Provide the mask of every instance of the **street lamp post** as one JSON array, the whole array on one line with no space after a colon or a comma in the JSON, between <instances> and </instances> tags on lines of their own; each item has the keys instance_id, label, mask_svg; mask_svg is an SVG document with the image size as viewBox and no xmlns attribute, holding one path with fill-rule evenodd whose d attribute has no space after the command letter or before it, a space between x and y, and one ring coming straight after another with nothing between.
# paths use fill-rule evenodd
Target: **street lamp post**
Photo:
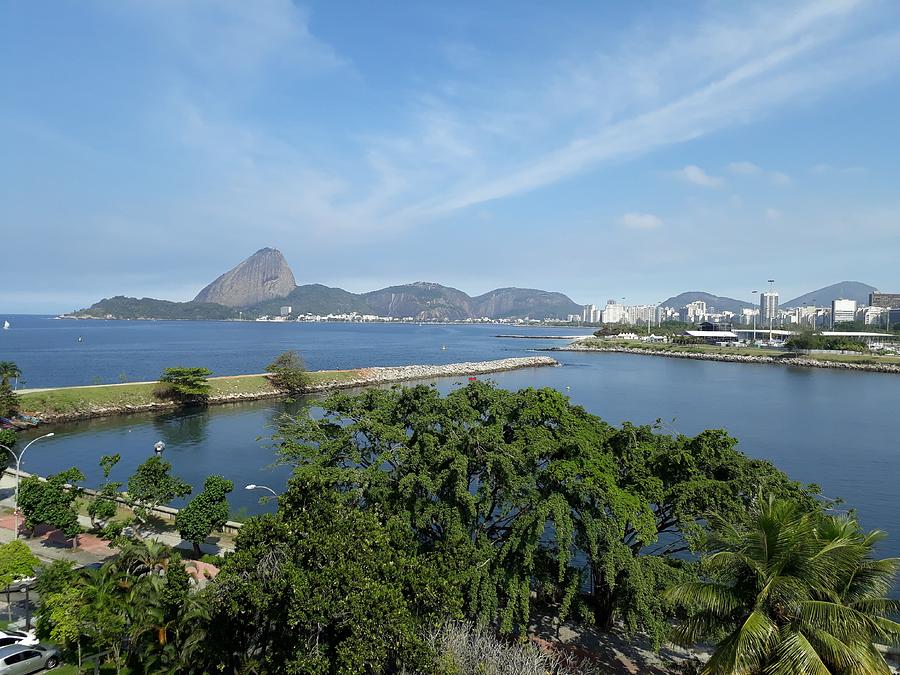
<instances>
[{"instance_id":1,"label":"street lamp post","mask_svg":"<svg viewBox=\"0 0 900 675\"><path fill-rule=\"evenodd\" d=\"M753 317L753 341L755 347L756 339L756 325L758 310L752 315ZM753 289L752 294L758 294L758 290L754 290Z\"/></svg>"},{"instance_id":2,"label":"street lamp post","mask_svg":"<svg viewBox=\"0 0 900 675\"><path fill-rule=\"evenodd\" d=\"M245 490L255 490L257 489L266 490L272 493L271 494L277 498L280 496L277 492L268 486L252 484L245 485Z\"/></svg>"},{"instance_id":3,"label":"street lamp post","mask_svg":"<svg viewBox=\"0 0 900 675\"><path fill-rule=\"evenodd\" d=\"M37 441L54 436L53 431L34 439L27 444L20 453L16 454L12 449L4 445L0 446L10 453L16 461L15 507L14 508L15 537L17 540L19 535L18 502L19 493L20 471L21 463L25 453L31 445Z\"/></svg>"}]
</instances>

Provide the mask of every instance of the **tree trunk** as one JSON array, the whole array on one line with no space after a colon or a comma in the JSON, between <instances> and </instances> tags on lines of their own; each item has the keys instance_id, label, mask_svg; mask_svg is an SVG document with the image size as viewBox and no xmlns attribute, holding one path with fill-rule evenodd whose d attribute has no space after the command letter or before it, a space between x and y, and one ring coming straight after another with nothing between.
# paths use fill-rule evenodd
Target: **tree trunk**
<instances>
[{"instance_id":1,"label":"tree trunk","mask_svg":"<svg viewBox=\"0 0 900 675\"><path fill-rule=\"evenodd\" d=\"M608 629L612 627L615 613L615 593L604 587L595 589L593 596L593 604L595 624L602 629Z\"/></svg>"},{"instance_id":2,"label":"tree trunk","mask_svg":"<svg viewBox=\"0 0 900 675\"><path fill-rule=\"evenodd\" d=\"M195 555L197 559L201 558L203 554L199 542L194 541L192 544Z\"/></svg>"}]
</instances>

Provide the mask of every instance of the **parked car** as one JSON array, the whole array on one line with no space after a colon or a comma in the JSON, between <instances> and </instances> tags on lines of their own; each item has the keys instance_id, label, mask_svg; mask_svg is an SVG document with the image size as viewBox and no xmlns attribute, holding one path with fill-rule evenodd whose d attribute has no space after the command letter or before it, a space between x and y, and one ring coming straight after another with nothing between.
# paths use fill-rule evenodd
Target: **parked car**
<instances>
[{"instance_id":1,"label":"parked car","mask_svg":"<svg viewBox=\"0 0 900 675\"><path fill-rule=\"evenodd\" d=\"M25 645L17 644L0 648L0 675L28 675L42 670L55 668L60 662L60 653L54 648L42 645Z\"/></svg>"},{"instance_id":2,"label":"parked car","mask_svg":"<svg viewBox=\"0 0 900 675\"><path fill-rule=\"evenodd\" d=\"M39 642L34 631L22 631L7 629L5 630L0 630L0 647L7 646L13 644L22 644L28 646L37 645Z\"/></svg>"}]
</instances>

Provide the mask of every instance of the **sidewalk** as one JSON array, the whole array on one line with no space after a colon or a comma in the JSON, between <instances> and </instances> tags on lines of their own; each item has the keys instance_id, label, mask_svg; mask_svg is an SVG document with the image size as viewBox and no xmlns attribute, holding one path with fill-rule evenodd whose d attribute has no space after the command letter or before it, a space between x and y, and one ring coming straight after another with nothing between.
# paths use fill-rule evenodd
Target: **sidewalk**
<instances>
[{"instance_id":1,"label":"sidewalk","mask_svg":"<svg viewBox=\"0 0 900 675\"><path fill-rule=\"evenodd\" d=\"M81 565L101 563L113 557L118 553L118 549L109 546L107 542L93 534L86 533L78 535L78 548L72 549L72 540L68 538L59 530L44 526L39 526L30 539L22 528L22 519L20 515L20 539L25 542L37 557L47 562L58 559L69 560ZM189 551L193 550L191 543L183 540L177 532L165 531L144 533L145 537L157 541L173 548ZM16 481L11 476L4 474L0 477L0 507L5 507L12 511L15 505L14 489ZM0 515L0 543L6 543L14 539L14 513ZM217 537L210 537L201 546L201 551L206 554L218 555L234 549L231 545L219 545ZM79 515L78 522L86 530L91 529L90 517Z\"/></svg>"}]
</instances>

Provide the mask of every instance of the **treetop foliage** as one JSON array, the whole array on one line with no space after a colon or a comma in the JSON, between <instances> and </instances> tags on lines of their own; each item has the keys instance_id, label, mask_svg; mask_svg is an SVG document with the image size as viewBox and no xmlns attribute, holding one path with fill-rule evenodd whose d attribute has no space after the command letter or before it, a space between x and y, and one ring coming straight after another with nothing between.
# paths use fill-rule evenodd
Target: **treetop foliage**
<instances>
[{"instance_id":1,"label":"treetop foliage","mask_svg":"<svg viewBox=\"0 0 900 675\"><path fill-rule=\"evenodd\" d=\"M205 482L203 491L197 495L183 508L176 514L175 525L179 533L184 540L192 542L196 555L201 556L200 544L215 530L220 530L228 519L229 513L229 507L226 496L234 489L233 482L221 476L214 475L208 477Z\"/></svg>"},{"instance_id":2,"label":"treetop foliage","mask_svg":"<svg viewBox=\"0 0 900 675\"><path fill-rule=\"evenodd\" d=\"M816 487L802 488L766 462L751 459L736 450L736 441L722 431L706 431L695 437L665 435L650 426L610 426L552 389L506 391L478 381L443 397L432 387L372 389L357 395L337 393L322 403L323 417L305 414L282 420L276 440L280 442L282 460L295 465L295 479L310 485L326 485L361 509L400 521L412 531L420 551L455 559L463 577L464 613L483 621L498 621L504 631L521 630L528 617L533 579L538 578L544 592L559 601L563 617L576 605L604 626L618 617L631 629L644 628L661 640L665 627L659 583L681 573L685 565L671 555L696 548L703 542L703 522L712 514L741 519L760 487L796 496L813 508Z\"/></svg>"},{"instance_id":3,"label":"treetop foliage","mask_svg":"<svg viewBox=\"0 0 900 675\"><path fill-rule=\"evenodd\" d=\"M211 388L207 378L213 372L208 369L200 367L173 367L165 369L159 381L164 386L167 393L175 398L185 401L198 401L206 399L209 395Z\"/></svg>"},{"instance_id":4,"label":"treetop foliage","mask_svg":"<svg viewBox=\"0 0 900 675\"><path fill-rule=\"evenodd\" d=\"M48 476L45 481L35 476L30 476L20 482L18 505L25 518L25 525L31 529L41 524L48 524L61 530L67 537L73 537L81 532L75 502L81 492L76 483L83 481L86 476L78 469L73 467L65 471Z\"/></svg>"},{"instance_id":5,"label":"treetop foliage","mask_svg":"<svg viewBox=\"0 0 900 675\"><path fill-rule=\"evenodd\" d=\"M279 355L265 368L270 375L270 379L277 388L293 393L301 392L308 386L309 378L304 362L296 351L290 350Z\"/></svg>"}]
</instances>

